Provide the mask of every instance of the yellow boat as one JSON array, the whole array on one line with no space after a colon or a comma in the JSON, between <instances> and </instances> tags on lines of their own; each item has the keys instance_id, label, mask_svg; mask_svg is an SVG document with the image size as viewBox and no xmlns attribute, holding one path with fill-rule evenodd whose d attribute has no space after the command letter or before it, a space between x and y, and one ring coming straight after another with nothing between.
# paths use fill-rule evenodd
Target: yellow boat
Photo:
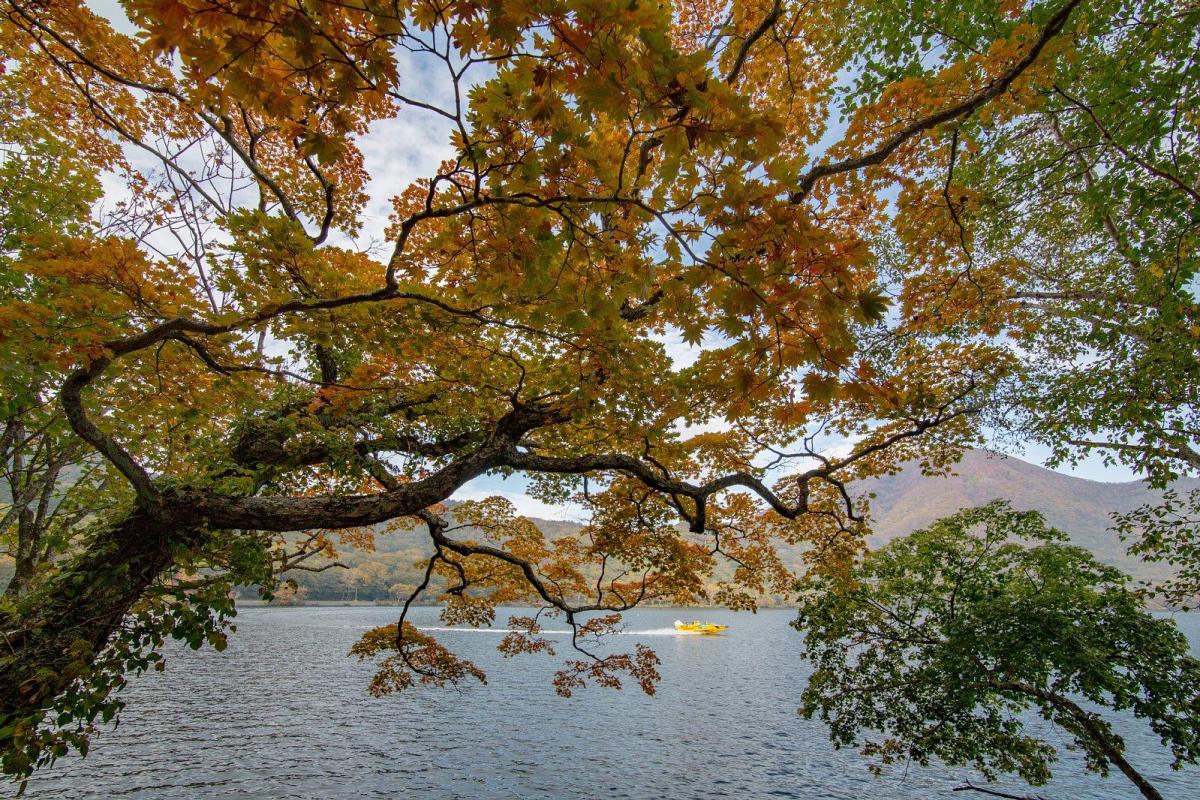
<instances>
[{"instance_id":1,"label":"yellow boat","mask_svg":"<svg viewBox=\"0 0 1200 800\"><path fill-rule=\"evenodd\" d=\"M720 634L727 630L728 626L706 622L694 621L687 623L676 620L674 626L676 630L696 633L708 635L715 635Z\"/></svg>"}]
</instances>

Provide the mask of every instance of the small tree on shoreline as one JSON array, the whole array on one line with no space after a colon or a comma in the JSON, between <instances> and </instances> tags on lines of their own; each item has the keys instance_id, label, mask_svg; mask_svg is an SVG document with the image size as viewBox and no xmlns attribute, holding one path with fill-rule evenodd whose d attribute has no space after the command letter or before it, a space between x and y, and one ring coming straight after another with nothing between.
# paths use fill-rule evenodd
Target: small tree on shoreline
<instances>
[{"instance_id":1,"label":"small tree on shoreline","mask_svg":"<svg viewBox=\"0 0 1200 800\"><path fill-rule=\"evenodd\" d=\"M806 634L806 650L816 669L803 695L801 714L826 721L836 746L857 745L884 764L911 760L925 765L932 759L976 768L990 781L1001 773L1015 773L1035 786L1048 781L1055 748L1026 729L1021 713L1032 708L1070 735L1091 770L1105 775L1115 766L1150 800L1161 800L1160 792L1126 759L1123 739L1092 706L1129 712L1146 721L1171 751L1175 768L1200 759L1200 662L1188 655L1188 644L1172 621L1149 616L1126 576L1070 544L1036 512L1015 512L1002 501L957 513L872 553L848 573L813 575L801 582L801 608L794 626ZM861 739L865 731L879 731L882 737Z\"/></svg>"}]
</instances>

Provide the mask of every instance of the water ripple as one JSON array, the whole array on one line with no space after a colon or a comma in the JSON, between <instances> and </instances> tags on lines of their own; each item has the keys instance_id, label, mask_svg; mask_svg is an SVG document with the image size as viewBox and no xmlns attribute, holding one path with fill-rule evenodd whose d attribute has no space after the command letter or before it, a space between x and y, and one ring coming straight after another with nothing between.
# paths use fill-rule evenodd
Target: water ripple
<instances>
[{"instance_id":1,"label":"water ripple","mask_svg":"<svg viewBox=\"0 0 1200 800\"><path fill-rule=\"evenodd\" d=\"M627 615L625 637L645 638L662 659L663 682L657 695L589 689L563 700L550 688L556 661L542 656L500 657L496 637L461 633L507 633L507 629L438 628L435 609L414 609L412 621L488 671L489 684L460 691L425 689L377 700L366 694L372 666L345 656L363 630L396 621L395 609L355 608L244 609L226 653L172 649L167 671L135 678L127 692L128 707L119 728L104 730L87 758L67 757L29 782L28 798L124 798L363 800L370 798L631 798L772 798L880 800L921 800L948 795L969 773L930 766L873 778L854 751L834 751L821 724L800 719L795 710L807 670L787 611L766 611L753 616L716 612L707 615L732 627L726 636L681 635L670 624L677 611L648 609ZM1171 798L1200 797L1200 770L1173 772L1153 735L1137 724L1120 724L1132 758ZM1050 797L1095 800L1139 797L1120 781L1084 774L1079 757L1063 750L1064 738L1050 731L1062 757L1055 782L1039 791ZM1200 637L1200 620L1186 618L1194 642Z\"/></svg>"}]
</instances>

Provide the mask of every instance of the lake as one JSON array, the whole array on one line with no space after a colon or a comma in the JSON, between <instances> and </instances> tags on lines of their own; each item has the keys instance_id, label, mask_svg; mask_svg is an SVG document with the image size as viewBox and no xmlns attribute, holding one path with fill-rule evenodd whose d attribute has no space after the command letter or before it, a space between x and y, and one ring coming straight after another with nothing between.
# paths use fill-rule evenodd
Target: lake
<instances>
[{"instance_id":1,"label":"lake","mask_svg":"<svg viewBox=\"0 0 1200 800\"><path fill-rule=\"evenodd\" d=\"M755 615L714 610L641 609L626 615L628 631L620 643L646 642L660 655L663 678L658 695L649 698L632 686L619 691L587 689L566 700L555 695L550 682L557 660L536 654L506 660L494 650L501 634L493 631L443 631L436 634L458 654L473 660L487 672L489 683L459 690L418 687L402 695L375 700L365 691L373 668L345 654L366 628L395 621L398 609L367 607L243 608L227 651L171 649L167 671L132 679L122 721L97 737L87 758L67 757L29 782L29 798L625 798L830 798L894 800L985 797L949 791L971 775L970 771L912 765L875 779L855 752L834 750L821 723L804 720L795 713L807 671L790 610L764 610ZM1173 773L1159 743L1142 724L1130 717L1119 724L1131 761L1170 798L1200 798L1200 767ZM1141 797L1118 773L1106 780L1083 772L1081 759L1062 750L1066 737L1049 732L1061 755L1054 782L1035 791L1054 800ZM671 621L687 616L728 623L732 630L722 637L675 636ZM1200 640L1200 615L1179 617L1194 647ZM418 626L437 627L437 608L419 608L412 615ZM1018 782L997 787L1033 794Z\"/></svg>"}]
</instances>

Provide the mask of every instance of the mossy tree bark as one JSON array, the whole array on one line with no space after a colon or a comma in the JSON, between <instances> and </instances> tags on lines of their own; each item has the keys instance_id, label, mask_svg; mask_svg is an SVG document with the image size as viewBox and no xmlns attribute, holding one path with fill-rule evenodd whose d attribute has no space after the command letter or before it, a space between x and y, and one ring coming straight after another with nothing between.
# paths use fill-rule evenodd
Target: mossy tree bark
<instances>
[{"instance_id":1,"label":"mossy tree bark","mask_svg":"<svg viewBox=\"0 0 1200 800\"><path fill-rule=\"evenodd\" d=\"M19 599L12 608L0 614L0 634L4 637L0 657L0 733L0 748L6 749L21 740L21 732L30 730L74 680L85 676L131 609L160 575L169 570L179 551L196 546L204 536L203 529L173 522L168 518L139 509L130 512L101 531L88 546L57 573Z\"/></svg>"}]
</instances>

